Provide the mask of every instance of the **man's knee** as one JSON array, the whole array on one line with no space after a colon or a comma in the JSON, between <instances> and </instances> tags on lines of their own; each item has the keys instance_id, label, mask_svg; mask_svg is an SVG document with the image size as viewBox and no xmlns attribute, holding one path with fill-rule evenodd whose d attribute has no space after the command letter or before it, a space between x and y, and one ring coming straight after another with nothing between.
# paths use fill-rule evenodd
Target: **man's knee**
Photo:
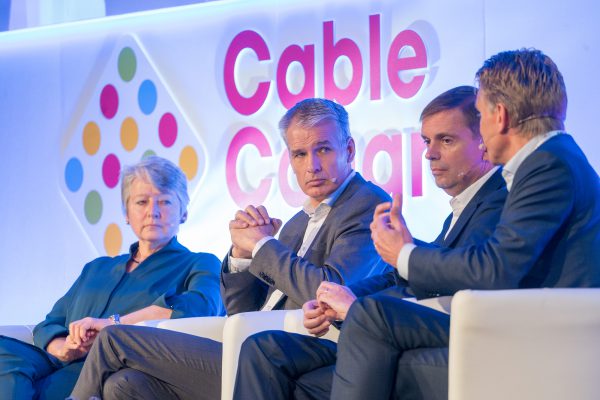
<instances>
[{"instance_id":1,"label":"man's knee","mask_svg":"<svg viewBox=\"0 0 600 400\"><path fill-rule=\"evenodd\" d=\"M252 361L265 356L264 352L267 347L270 353L273 349L273 344L281 342L279 339L284 332L280 331L263 331L249 336L242 344L240 355L240 363L243 359L246 361Z\"/></svg>"},{"instance_id":2,"label":"man's knee","mask_svg":"<svg viewBox=\"0 0 600 400\"><path fill-rule=\"evenodd\" d=\"M122 369L111 375L105 382L103 388L103 398L110 399L133 399L137 398L137 389L145 386L143 374L139 371L131 369Z\"/></svg>"}]
</instances>

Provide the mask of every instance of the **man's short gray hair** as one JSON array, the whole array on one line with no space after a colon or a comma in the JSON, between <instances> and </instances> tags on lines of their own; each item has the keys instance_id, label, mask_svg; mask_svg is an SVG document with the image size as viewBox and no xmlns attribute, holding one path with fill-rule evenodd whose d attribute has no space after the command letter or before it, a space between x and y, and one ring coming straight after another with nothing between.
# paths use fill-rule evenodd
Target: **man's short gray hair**
<instances>
[{"instance_id":1,"label":"man's short gray hair","mask_svg":"<svg viewBox=\"0 0 600 400\"><path fill-rule=\"evenodd\" d=\"M344 107L328 99L316 98L309 98L299 102L289 109L279 122L280 133L287 146L287 139L286 134L290 125L294 124L304 128L311 128L325 121L334 121L338 127L340 145L344 146L351 137L349 129L348 114Z\"/></svg>"}]
</instances>

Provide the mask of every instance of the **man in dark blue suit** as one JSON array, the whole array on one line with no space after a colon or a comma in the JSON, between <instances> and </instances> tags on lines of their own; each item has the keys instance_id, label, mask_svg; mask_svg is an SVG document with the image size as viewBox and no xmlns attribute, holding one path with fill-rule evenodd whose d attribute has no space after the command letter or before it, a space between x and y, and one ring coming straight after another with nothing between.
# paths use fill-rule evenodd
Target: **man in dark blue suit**
<instances>
[{"instance_id":1,"label":"man in dark blue suit","mask_svg":"<svg viewBox=\"0 0 600 400\"><path fill-rule=\"evenodd\" d=\"M422 136L427 148L425 156L428 160L437 186L453 197L451 201L453 212L446 220L441 233L433 243L418 243L432 248L461 246L481 242L491 235L499 218L507 193L499 168L493 166L485 159L479 128L479 116L475 108L476 88L468 86L461 86L441 94L426 106L422 113ZM274 331L255 335L245 343L240 357L235 394L234 398L323 398L329 398L333 365L335 361L335 343L313 337ZM393 270L389 273L372 277L345 287L332 282L323 282L319 289L338 293L350 302L358 296L374 293L390 287L399 288L393 294L400 297L415 295L419 298L450 294L426 283L411 287ZM330 321L315 300L304 305L311 331L320 336L329 328Z\"/></svg>"},{"instance_id":2,"label":"man in dark blue suit","mask_svg":"<svg viewBox=\"0 0 600 400\"><path fill-rule=\"evenodd\" d=\"M600 287L600 184L598 176L570 135L563 132L567 101L563 79L554 62L540 51L524 49L499 53L487 60L477 74L480 88L476 104L481 116L481 133L491 162L504 166L503 175L509 191L500 220L492 236L482 243L453 249L431 249L414 242L401 217L401 199L396 197L391 208L383 206L376 210L371 229L376 248L386 261L405 260L398 267L400 275L414 285L427 284L439 292L450 292L467 287L475 289L500 289L554 287ZM389 398L393 396L414 399L447 399L447 387L415 378L405 366L415 353L430 349L440 355L448 350L450 316L382 293L356 300L347 314L338 345L338 357L333 380L332 399ZM447 370L447 357L433 357L428 361L441 370ZM317 298L322 302L335 307L335 302L325 294Z\"/></svg>"}]
</instances>

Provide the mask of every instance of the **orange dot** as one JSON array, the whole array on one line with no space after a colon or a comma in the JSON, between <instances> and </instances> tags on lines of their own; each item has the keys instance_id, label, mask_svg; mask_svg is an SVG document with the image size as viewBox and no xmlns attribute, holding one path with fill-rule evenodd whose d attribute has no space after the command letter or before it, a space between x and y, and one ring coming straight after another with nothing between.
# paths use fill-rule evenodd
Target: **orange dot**
<instances>
[{"instance_id":1,"label":"orange dot","mask_svg":"<svg viewBox=\"0 0 600 400\"><path fill-rule=\"evenodd\" d=\"M118 225L114 223L110 223L107 227L105 231L104 238L104 245L107 255L112 256L120 255L122 244L123 239L121 231Z\"/></svg>"},{"instance_id":2,"label":"orange dot","mask_svg":"<svg viewBox=\"0 0 600 400\"><path fill-rule=\"evenodd\" d=\"M127 151L132 151L136 147L138 143L139 133L137 124L132 117L128 117L121 123L120 137L123 148Z\"/></svg>"},{"instance_id":3,"label":"orange dot","mask_svg":"<svg viewBox=\"0 0 600 400\"><path fill-rule=\"evenodd\" d=\"M87 154L92 155L96 154L100 146L101 137L100 136L100 129L96 123L90 120L85 126L83 130L83 145L85 150Z\"/></svg>"},{"instance_id":4,"label":"orange dot","mask_svg":"<svg viewBox=\"0 0 600 400\"><path fill-rule=\"evenodd\" d=\"M198 157L196 152L193 147L189 146L185 146L182 150L180 154L179 161L179 165L182 170L186 175L189 182L195 177L198 172Z\"/></svg>"}]
</instances>

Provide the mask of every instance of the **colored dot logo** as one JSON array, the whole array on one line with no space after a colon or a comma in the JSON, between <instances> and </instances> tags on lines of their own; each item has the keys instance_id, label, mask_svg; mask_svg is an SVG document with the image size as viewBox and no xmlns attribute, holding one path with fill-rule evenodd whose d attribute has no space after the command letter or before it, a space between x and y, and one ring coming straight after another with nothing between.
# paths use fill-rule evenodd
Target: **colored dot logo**
<instances>
[{"instance_id":1,"label":"colored dot logo","mask_svg":"<svg viewBox=\"0 0 600 400\"><path fill-rule=\"evenodd\" d=\"M82 223L83 228L100 252L113 256L126 251L129 245L137 239L125 222L120 191L120 174L123 166L133 164L150 155L165 157L178 164L188 178L188 187L192 198L204 174L206 167L206 151L163 79L136 38L128 35L120 39L98 81L89 83L93 94L79 120L72 124L76 129L67 133L68 141L63 158L64 178L61 186L70 205Z\"/></svg>"}]
</instances>

